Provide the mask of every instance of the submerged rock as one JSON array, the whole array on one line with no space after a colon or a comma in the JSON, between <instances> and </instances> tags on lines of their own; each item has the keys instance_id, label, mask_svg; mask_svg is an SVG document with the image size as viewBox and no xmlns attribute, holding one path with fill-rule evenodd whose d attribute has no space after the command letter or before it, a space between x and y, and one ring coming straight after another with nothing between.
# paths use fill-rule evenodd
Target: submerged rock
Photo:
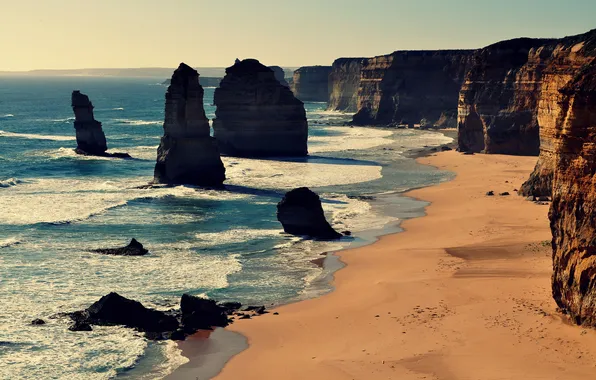
<instances>
[{"instance_id":1,"label":"submerged rock","mask_svg":"<svg viewBox=\"0 0 596 380\"><path fill-rule=\"evenodd\" d=\"M47 323L43 320L38 318L33 320L32 320L31 324L34 325L44 325Z\"/></svg>"},{"instance_id":2,"label":"submerged rock","mask_svg":"<svg viewBox=\"0 0 596 380\"><path fill-rule=\"evenodd\" d=\"M303 235L318 239L329 240L341 239L342 235L333 229L326 220L319 196L306 187L301 187L288 192L277 206L277 217L283 227L285 232L295 235Z\"/></svg>"},{"instance_id":3,"label":"submerged rock","mask_svg":"<svg viewBox=\"0 0 596 380\"><path fill-rule=\"evenodd\" d=\"M92 252L108 255L129 256L141 256L146 255L149 251L143 247L143 245L135 239L133 238L127 246L118 248L106 249L100 249L92 250Z\"/></svg>"},{"instance_id":4,"label":"submerged rock","mask_svg":"<svg viewBox=\"0 0 596 380\"><path fill-rule=\"evenodd\" d=\"M93 111L94 107L87 95L76 90L72 92L71 103L75 117L74 125L76 133L77 148L74 150L78 154L85 155L111 157L118 158L131 158L127 153L107 153L107 142L103 131L101 122L94 119Z\"/></svg>"},{"instance_id":5,"label":"submerged rock","mask_svg":"<svg viewBox=\"0 0 596 380\"><path fill-rule=\"evenodd\" d=\"M90 324L80 321L75 321L68 329L68 330L73 331L93 331L93 330Z\"/></svg>"},{"instance_id":6,"label":"submerged rock","mask_svg":"<svg viewBox=\"0 0 596 380\"><path fill-rule=\"evenodd\" d=\"M164 134L158 149L157 158L154 174L154 182L166 184L184 184L214 187L221 187L225 179L225 171L215 139L210 136L210 126L204 110L203 101L204 90L199 83L199 73L182 62L173 75L166 94L165 111Z\"/></svg>"},{"instance_id":7,"label":"submerged rock","mask_svg":"<svg viewBox=\"0 0 596 380\"><path fill-rule=\"evenodd\" d=\"M215 91L214 102L217 107L216 117L213 121L214 136L217 140L221 153L232 156L249 157L302 156L307 155L308 124L303 103L294 96L289 88L283 85L276 79L274 71L253 59L247 59L242 61L238 61L232 66L226 69L226 74Z\"/></svg>"}]
</instances>

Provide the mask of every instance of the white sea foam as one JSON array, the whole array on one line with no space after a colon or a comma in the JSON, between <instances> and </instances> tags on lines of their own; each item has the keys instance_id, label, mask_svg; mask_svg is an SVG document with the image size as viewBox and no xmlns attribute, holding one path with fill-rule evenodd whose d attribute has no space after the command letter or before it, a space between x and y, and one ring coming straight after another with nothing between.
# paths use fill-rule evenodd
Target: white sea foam
<instances>
[{"instance_id":1,"label":"white sea foam","mask_svg":"<svg viewBox=\"0 0 596 380\"><path fill-rule=\"evenodd\" d=\"M11 118L15 116L12 114L4 114L6 115L2 115L1 114L0 119L7 118Z\"/></svg>"},{"instance_id":2,"label":"white sea foam","mask_svg":"<svg viewBox=\"0 0 596 380\"><path fill-rule=\"evenodd\" d=\"M152 121L144 120L124 119L112 119L115 123L128 125L135 126L157 125L159 125L163 124L163 121Z\"/></svg>"},{"instance_id":3,"label":"white sea foam","mask_svg":"<svg viewBox=\"0 0 596 380\"><path fill-rule=\"evenodd\" d=\"M115 107L117 108L112 108L112 110L124 110L124 108L122 107Z\"/></svg>"},{"instance_id":4,"label":"white sea foam","mask_svg":"<svg viewBox=\"0 0 596 380\"><path fill-rule=\"evenodd\" d=\"M33 134L21 133L9 132L0 130L0 137L11 137L15 138L34 139L44 140L61 141L71 141L76 139L72 136L50 135Z\"/></svg>"},{"instance_id":5,"label":"white sea foam","mask_svg":"<svg viewBox=\"0 0 596 380\"><path fill-rule=\"evenodd\" d=\"M342 136L315 136L309 138L309 142L316 142L317 144L309 146L309 152L312 154L328 152L333 152L355 150L363 150L392 143L394 141L389 138L393 135L392 131L358 127L327 127L326 130L341 132Z\"/></svg>"},{"instance_id":6,"label":"white sea foam","mask_svg":"<svg viewBox=\"0 0 596 380\"><path fill-rule=\"evenodd\" d=\"M10 178L5 180L0 180L0 188L5 188L15 186L21 183L22 183L22 181L18 179L14 178Z\"/></svg>"},{"instance_id":7,"label":"white sea foam","mask_svg":"<svg viewBox=\"0 0 596 380\"><path fill-rule=\"evenodd\" d=\"M19 238L15 237L10 237L12 238L4 239L0 239L0 248L5 248L13 246L21 243L21 241Z\"/></svg>"},{"instance_id":8,"label":"white sea foam","mask_svg":"<svg viewBox=\"0 0 596 380\"><path fill-rule=\"evenodd\" d=\"M244 228L242 229L232 229L220 232L208 233L200 233L196 234L196 238L205 244L214 246L228 243L240 243L257 239L276 237L280 237L282 231L279 229L254 229Z\"/></svg>"}]
</instances>

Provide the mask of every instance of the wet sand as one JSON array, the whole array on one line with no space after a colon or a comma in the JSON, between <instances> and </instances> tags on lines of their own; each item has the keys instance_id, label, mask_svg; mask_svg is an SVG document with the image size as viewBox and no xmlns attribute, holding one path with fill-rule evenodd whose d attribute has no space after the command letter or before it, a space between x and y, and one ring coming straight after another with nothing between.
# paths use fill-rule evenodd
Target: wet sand
<instances>
[{"instance_id":1,"label":"wet sand","mask_svg":"<svg viewBox=\"0 0 596 380\"><path fill-rule=\"evenodd\" d=\"M596 332L571 325L558 312L550 294L551 256L547 206L525 201L514 192L528 176L537 158L493 155L465 155L452 151L418 159L420 162L455 172L456 179L439 185L413 191L407 195L432 202L427 208L427 216L405 221L402 225L406 232L382 237L376 244L337 253L348 266L335 274L335 291L322 297L276 308L279 315L268 314L253 320L237 322L228 329L240 333L248 339L249 348L230 360L216 379L439 379L443 380L482 379L586 379L596 377ZM484 194L491 189L497 195L490 197ZM507 190L512 196L498 196Z\"/></svg>"}]
</instances>

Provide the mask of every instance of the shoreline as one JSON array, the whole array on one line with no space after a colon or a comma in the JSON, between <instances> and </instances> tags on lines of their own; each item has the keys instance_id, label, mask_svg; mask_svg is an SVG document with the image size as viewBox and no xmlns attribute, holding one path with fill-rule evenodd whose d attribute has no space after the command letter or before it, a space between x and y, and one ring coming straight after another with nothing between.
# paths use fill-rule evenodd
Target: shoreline
<instances>
[{"instance_id":1,"label":"shoreline","mask_svg":"<svg viewBox=\"0 0 596 380\"><path fill-rule=\"evenodd\" d=\"M201 378L213 378L221 372L229 361L235 356L250 348L248 340L243 334L234 331L230 326L223 328L215 328L213 332L205 331L200 332L186 340L178 343L182 356L189 361L177 368L164 378L170 380L180 380ZM335 275L347 265L341 258L341 252L368 247L377 243L383 237L405 232L402 225L405 221L426 216L426 212L429 202L409 195L413 191L431 186L438 186L440 182L435 184L416 187L403 191L397 191L391 195L395 197L406 198L417 202L426 203L415 210L414 215L389 222L383 227L364 231L361 241L339 249L323 253L320 264L326 273L322 273L320 278L314 281L317 285L312 289L320 288L315 296L278 303L267 309L271 313L284 306L295 304L314 299L318 299L335 291ZM448 146L454 150L456 146L457 129L436 129L428 131L439 133L453 140L439 146L426 146L408 151L403 157L416 161L418 165L433 166L426 164L420 163L419 159L439 153L442 146ZM382 208L382 206L373 204L373 207ZM209 356L213 362L205 360Z\"/></svg>"},{"instance_id":2,"label":"shoreline","mask_svg":"<svg viewBox=\"0 0 596 380\"><path fill-rule=\"evenodd\" d=\"M422 376L445 379L501 379L505 378L578 379L593 376L596 356L596 332L571 325L556 310L556 306L550 295L550 232L546 215L548 207L528 202L518 197L486 197L486 190L511 191L521 183L533 168L536 158L493 155L466 156L455 152L446 152L418 159L421 163L456 172L455 180L411 191L404 195L431 202L425 216L403 221L404 232L383 236L372 245L340 251L336 254L348 265L334 274L334 291L323 296L275 308L280 316L267 315L249 322L240 321L228 328L247 337L250 348L231 358L216 379L250 378L319 379L418 379Z\"/></svg>"}]
</instances>

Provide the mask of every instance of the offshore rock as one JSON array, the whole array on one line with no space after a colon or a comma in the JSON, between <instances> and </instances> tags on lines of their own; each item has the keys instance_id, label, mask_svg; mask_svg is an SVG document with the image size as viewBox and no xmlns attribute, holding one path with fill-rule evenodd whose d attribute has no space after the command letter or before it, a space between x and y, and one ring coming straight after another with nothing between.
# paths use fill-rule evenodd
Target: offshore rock
<instances>
[{"instance_id":1,"label":"offshore rock","mask_svg":"<svg viewBox=\"0 0 596 380\"><path fill-rule=\"evenodd\" d=\"M288 87L281 84L275 77L274 71L251 58L238 62L226 69L226 74L215 91L214 102L217 107L216 117L213 121L214 134L222 154L243 157L264 157L303 156L307 155L308 124L303 103L294 96Z\"/></svg>"},{"instance_id":2,"label":"offshore rock","mask_svg":"<svg viewBox=\"0 0 596 380\"><path fill-rule=\"evenodd\" d=\"M552 288L553 296L558 305L577 324L596 326L596 138L596 62L592 62L581 69L572 80L560 90L561 98L554 127L553 140L553 160L554 164L553 197L549 214L553 236L553 265ZM590 39L585 42L580 49L596 48L596 39Z\"/></svg>"},{"instance_id":3,"label":"offshore rock","mask_svg":"<svg viewBox=\"0 0 596 380\"><path fill-rule=\"evenodd\" d=\"M329 102L330 86L329 78L332 68L331 66L308 66L304 67L301 67L293 73L292 90L295 96L302 101L321 102Z\"/></svg>"},{"instance_id":4,"label":"offshore rock","mask_svg":"<svg viewBox=\"0 0 596 380\"><path fill-rule=\"evenodd\" d=\"M306 187L301 187L286 193L283 199L277 204L277 217L283 227L285 232L293 235L306 236L318 239L327 240L341 239L342 235L333 229L326 220L319 196Z\"/></svg>"},{"instance_id":5,"label":"offshore rock","mask_svg":"<svg viewBox=\"0 0 596 380\"><path fill-rule=\"evenodd\" d=\"M199 83L199 73L182 62L172 77L166 94L165 108L164 135L159 146L154 174L154 182L166 184L183 184L214 187L221 187L225 179L225 169L220 157L215 139L210 136L209 122L205 114L203 103L204 90Z\"/></svg>"},{"instance_id":6,"label":"offshore rock","mask_svg":"<svg viewBox=\"0 0 596 380\"><path fill-rule=\"evenodd\" d=\"M93 111L94 107L87 95L83 94L80 91L76 90L72 92L71 103L75 117L74 126L76 133L77 148L74 150L77 154L89 156L97 156L119 158L130 158L130 155L126 153L107 153L107 142L100 122L94 119Z\"/></svg>"},{"instance_id":7,"label":"offshore rock","mask_svg":"<svg viewBox=\"0 0 596 380\"><path fill-rule=\"evenodd\" d=\"M285 78L285 73L283 69L281 67L277 66L269 66L270 69L273 70L275 78L277 79L279 83L286 87L290 87L288 83Z\"/></svg>"},{"instance_id":8,"label":"offshore rock","mask_svg":"<svg viewBox=\"0 0 596 380\"><path fill-rule=\"evenodd\" d=\"M143 247L143 245L135 239L133 238L127 246L118 248L98 249L90 251L93 252L107 255L128 256L142 256L148 254L149 251Z\"/></svg>"}]
</instances>

